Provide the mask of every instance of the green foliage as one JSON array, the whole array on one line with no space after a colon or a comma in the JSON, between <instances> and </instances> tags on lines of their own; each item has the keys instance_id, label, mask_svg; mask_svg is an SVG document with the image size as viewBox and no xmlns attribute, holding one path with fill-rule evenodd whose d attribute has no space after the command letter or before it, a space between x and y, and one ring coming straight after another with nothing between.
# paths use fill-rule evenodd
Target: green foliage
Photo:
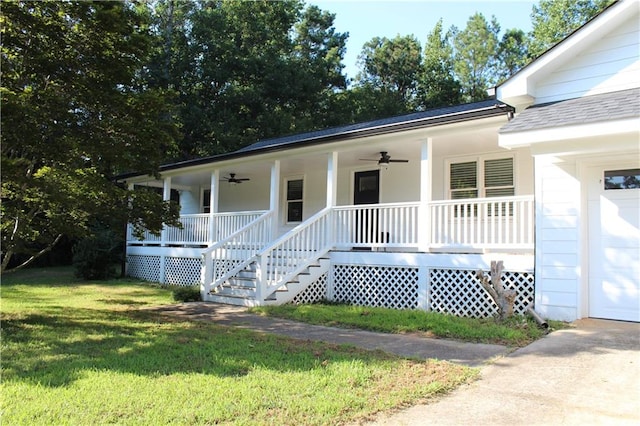
<instances>
[{"instance_id":1,"label":"green foliage","mask_svg":"<svg viewBox=\"0 0 640 426\"><path fill-rule=\"evenodd\" d=\"M534 5L531 16L533 28L529 35L528 46L528 53L530 58L536 58L589 20L614 1L612 0L540 0L539 5Z\"/></svg>"},{"instance_id":2,"label":"green foliage","mask_svg":"<svg viewBox=\"0 0 640 426\"><path fill-rule=\"evenodd\" d=\"M380 411L401 408L445 393L477 376L477 370L445 362L401 359L375 351L289 339L211 323L170 320L143 308L172 303L168 289L121 280L104 283L85 283L73 278L68 269L24 269L2 279L2 379L0 386L3 424L79 424L188 424L193 425L228 424L261 425L266 423L295 425L354 424Z\"/></svg>"},{"instance_id":3,"label":"green foliage","mask_svg":"<svg viewBox=\"0 0 640 426\"><path fill-rule=\"evenodd\" d=\"M173 288L172 294L173 300L180 302L197 302L202 300L199 284L192 286L181 286Z\"/></svg>"},{"instance_id":4,"label":"green foliage","mask_svg":"<svg viewBox=\"0 0 640 426\"><path fill-rule=\"evenodd\" d=\"M92 235L86 237L78 241L73 248L73 263L76 276L84 279L103 280L111 278L115 276L115 266L119 261L122 255L123 243L122 238L109 229L102 227L97 227L93 229Z\"/></svg>"},{"instance_id":5,"label":"green foliage","mask_svg":"<svg viewBox=\"0 0 640 426\"><path fill-rule=\"evenodd\" d=\"M128 191L113 184L113 176L132 169L144 173L155 174L166 153L173 151L175 128L167 102L168 92L142 88L139 77L151 45L144 18L128 2L3 2L2 35L3 78L1 90L3 110L1 117L3 142L1 147L2 185L2 236L3 256L1 269L5 270L14 254L30 255L24 266L52 248L63 234L73 238L85 235L91 220L98 218L122 229L127 218L144 223L150 218L160 218L156 223L175 221L176 208L162 203L162 198L128 201Z\"/></svg>"},{"instance_id":6,"label":"green foliage","mask_svg":"<svg viewBox=\"0 0 640 426\"><path fill-rule=\"evenodd\" d=\"M456 76L462 87L463 95L463 100L469 102L483 100L487 98L486 90L496 84L496 60L498 45L498 35L500 27L494 16L489 23L481 13L477 13L468 19L465 29L458 31L454 31L454 68Z\"/></svg>"},{"instance_id":7,"label":"green foliage","mask_svg":"<svg viewBox=\"0 0 640 426\"><path fill-rule=\"evenodd\" d=\"M400 103L408 106L415 102L417 82L422 69L422 55L420 43L414 36L398 36L393 39L375 37L364 45L359 58L361 70L356 79L357 85L370 87L382 92L395 95Z\"/></svg>"},{"instance_id":8,"label":"green foliage","mask_svg":"<svg viewBox=\"0 0 640 426\"><path fill-rule=\"evenodd\" d=\"M462 99L461 84L455 79L454 68L453 49L451 43L452 33L450 30L443 34L442 20L440 20L428 35L426 45L424 51L423 68L422 73L418 82L418 94L420 105L425 108L432 108L460 104Z\"/></svg>"},{"instance_id":9,"label":"green foliage","mask_svg":"<svg viewBox=\"0 0 640 426\"><path fill-rule=\"evenodd\" d=\"M188 158L223 153L235 150L261 139L334 125L343 118L334 113L333 92L347 88L342 72L347 34L337 33L333 27L334 16L312 5L303 10L304 4L301 0L271 1L180 2L173 0L162 0L152 4L153 30L159 37L148 72L148 80L151 87L172 88L177 91L176 105L183 124L183 136L179 142L179 158Z\"/></svg>"}]
</instances>

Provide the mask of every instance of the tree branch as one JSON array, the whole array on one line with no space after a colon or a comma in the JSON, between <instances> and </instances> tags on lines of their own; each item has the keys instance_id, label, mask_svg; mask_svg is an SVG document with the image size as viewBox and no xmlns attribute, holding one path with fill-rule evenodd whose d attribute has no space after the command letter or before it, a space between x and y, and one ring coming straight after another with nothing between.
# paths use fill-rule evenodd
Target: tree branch
<instances>
[{"instance_id":1,"label":"tree branch","mask_svg":"<svg viewBox=\"0 0 640 426\"><path fill-rule=\"evenodd\" d=\"M62 234L58 234L54 241L49 245L41 250L37 253L32 256L24 262L16 267L9 270L5 270L6 266L7 266L10 258L8 260L7 258L9 254L13 254L12 252L8 252L4 259L2 263L2 272L5 273L13 272L21 269L29 265L35 260L46 253L50 252L63 236Z\"/></svg>"}]
</instances>

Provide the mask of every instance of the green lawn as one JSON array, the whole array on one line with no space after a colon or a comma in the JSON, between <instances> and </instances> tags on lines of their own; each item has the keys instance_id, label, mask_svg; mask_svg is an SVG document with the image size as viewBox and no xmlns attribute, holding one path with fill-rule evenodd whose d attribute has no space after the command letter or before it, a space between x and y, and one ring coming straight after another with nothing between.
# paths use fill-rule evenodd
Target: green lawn
<instances>
[{"instance_id":1,"label":"green lawn","mask_svg":"<svg viewBox=\"0 0 640 426\"><path fill-rule=\"evenodd\" d=\"M29 270L3 276L1 293L2 359L1 408L3 425L169 424L337 424L357 421L380 411L408 405L445 392L477 376L477 370L442 362L407 360L380 353L326 344L299 341L210 324L166 319L138 309L145 306L172 303L170 290L133 281L85 282L74 279L69 268Z\"/></svg>"},{"instance_id":2,"label":"green lawn","mask_svg":"<svg viewBox=\"0 0 640 426\"><path fill-rule=\"evenodd\" d=\"M465 318L417 310L402 310L366 307L340 304L325 304L319 303L310 305L294 305L272 306L252 308L251 311L258 314L283 318L320 325L350 328L355 328L388 333L419 333L428 337L448 338L472 342L494 343L517 347L524 346L545 335L549 330L540 329L533 319L521 316L515 316L501 323L492 318L481 319ZM552 329L566 327L562 322L550 321Z\"/></svg>"}]
</instances>

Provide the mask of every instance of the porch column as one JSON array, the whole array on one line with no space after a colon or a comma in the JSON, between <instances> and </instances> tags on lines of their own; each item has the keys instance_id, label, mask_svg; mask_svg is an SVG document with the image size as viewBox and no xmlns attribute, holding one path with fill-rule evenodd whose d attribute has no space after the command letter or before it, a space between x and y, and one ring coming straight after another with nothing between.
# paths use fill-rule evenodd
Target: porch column
<instances>
[{"instance_id":1,"label":"porch column","mask_svg":"<svg viewBox=\"0 0 640 426\"><path fill-rule=\"evenodd\" d=\"M171 177L165 177L163 181L163 201L169 201L171 198ZM164 246L165 244L166 237L167 235L166 228L163 224L163 227L161 233L161 245Z\"/></svg>"},{"instance_id":2,"label":"porch column","mask_svg":"<svg viewBox=\"0 0 640 426\"><path fill-rule=\"evenodd\" d=\"M326 207L334 207L337 202L337 188L338 160L338 152L332 152L328 154L327 173L327 181L326 185L327 189L326 200Z\"/></svg>"},{"instance_id":3,"label":"porch column","mask_svg":"<svg viewBox=\"0 0 640 426\"><path fill-rule=\"evenodd\" d=\"M270 197L270 210L272 213L272 231L271 239L275 239L278 234L279 215L280 193L280 160L275 160L271 167L271 174Z\"/></svg>"},{"instance_id":4,"label":"porch column","mask_svg":"<svg viewBox=\"0 0 640 426\"><path fill-rule=\"evenodd\" d=\"M211 172L210 183L210 191L209 218L208 241L210 245L217 241L217 224L215 220L215 216L218 212L219 206L218 202L219 198L219 171L220 170L216 169Z\"/></svg>"},{"instance_id":5,"label":"porch column","mask_svg":"<svg viewBox=\"0 0 640 426\"><path fill-rule=\"evenodd\" d=\"M166 283L166 257L163 249L161 252L160 258L159 279L160 283ZM163 181L163 201L169 201L171 198L171 177L165 177ZM163 227L161 233L161 246L164 248L167 235L166 227L163 223Z\"/></svg>"},{"instance_id":6,"label":"porch column","mask_svg":"<svg viewBox=\"0 0 640 426\"><path fill-rule=\"evenodd\" d=\"M421 141L420 186L420 205L418 227L418 245L419 251L424 252L428 251L431 238L431 218L430 203L432 200L432 184L433 186L432 173L433 168L432 165L432 138Z\"/></svg>"}]
</instances>

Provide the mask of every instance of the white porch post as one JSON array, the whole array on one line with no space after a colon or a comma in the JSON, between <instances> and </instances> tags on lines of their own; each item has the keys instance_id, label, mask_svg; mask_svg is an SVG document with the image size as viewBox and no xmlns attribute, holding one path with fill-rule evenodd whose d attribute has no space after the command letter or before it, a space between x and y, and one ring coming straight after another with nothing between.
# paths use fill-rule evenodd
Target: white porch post
<instances>
[{"instance_id":1,"label":"white porch post","mask_svg":"<svg viewBox=\"0 0 640 426\"><path fill-rule=\"evenodd\" d=\"M171 198L171 177L165 177L163 181L163 200L168 202ZM161 283L166 283L166 257L163 249L160 258L160 265L159 278ZM163 227L161 233L161 246L163 247L166 245L165 240L166 242L167 232L166 227L163 223Z\"/></svg>"},{"instance_id":2,"label":"white porch post","mask_svg":"<svg viewBox=\"0 0 640 426\"><path fill-rule=\"evenodd\" d=\"M218 203L219 197L219 171L220 170L216 169L211 172L210 183L209 225L208 236L208 240L209 244L214 244L217 240L217 225L218 225L215 221L215 216L218 212L219 207Z\"/></svg>"},{"instance_id":3,"label":"white porch post","mask_svg":"<svg viewBox=\"0 0 640 426\"><path fill-rule=\"evenodd\" d=\"M421 141L420 185L420 202L418 224L418 248L420 252L428 252L431 239L431 215L432 187L433 183L432 174L433 167L432 144L432 138ZM426 311L430 310L429 302L430 282L430 269L425 265L419 268L418 287L418 292L419 296L418 303L418 308Z\"/></svg>"},{"instance_id":4,"label":"white porch post","mask_svg":"<svg viewBox=\"0 0 640 426\"><path fill-rule=\"evenodd\" d=\"M338 157L338 153L334 151L328 154L327 163L326 202L326 208L333 208L337 203ZM336 240L336 233L334 221L332 216L328 226L327 234L325 237L329 239L329 243L333 246Z\"/></svg>"},{"instance_id":5,"label":"white porch post","mask_svg":"<svg viewBox=\"0 0 640 426\"><path fill-rule=\"evenodd\" d=\"M271 239L275 239L278 233L279 215L280 193L280 160L275 160L271 167L270 201L270 211L272 212Z\"/></svg>"},{"instance_id":6,"label":"white porch post","mask_svg":"<svg viewBox=\"0 0 640 426\"><path fill-rule=\"evenodd\" d=\"M338 157L338 152L332 152L328 154L327 171L327 182L326 207L334 207L337 202L337 189Z\"/></svg>"},{"instance_id":7,"label":"white porch post","mask_svg":"<svg viewBox=\"0 0 640 426\"><path fill-rule=\"evenodd\" d=\"M432 137L422 141L421 146L420 184L420 210L418 226L419 233L418 238L419 249L422 253L428 251L431 238L431 218L430 203L432 200L432 187L433 183L432 176L433 165L432 164Z\"/></svg>"}]
</instances>

